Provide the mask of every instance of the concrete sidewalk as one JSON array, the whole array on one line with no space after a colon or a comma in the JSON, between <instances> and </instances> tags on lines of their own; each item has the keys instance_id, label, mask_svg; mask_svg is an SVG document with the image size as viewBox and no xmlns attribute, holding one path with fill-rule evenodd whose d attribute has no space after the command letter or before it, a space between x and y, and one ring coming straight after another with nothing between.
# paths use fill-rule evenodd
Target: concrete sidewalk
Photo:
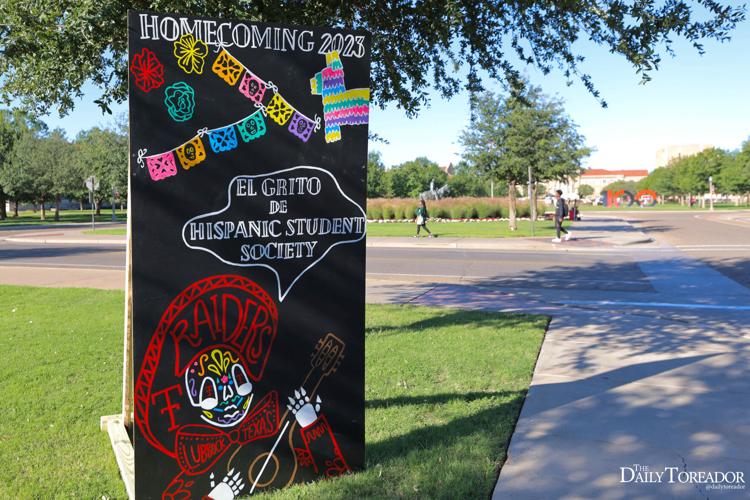
<instances>
[{"instance_id":1,"label":"concrete sidewalk","mask_svg":"<svg viewBox=\"0 0 750 500\"><path fill-rule=\"evenodd\" d=\"M645 467L654 472L742 472L746 479L750 474L750 391L746 383L750 374L750 340L725 329L720 334L721 317L690 325L652 317L605 314L560 314L553 319L536 366L534 377L515 430L493 497L497 499L584 498L749 498L747 489L719 491L707 489L707 485L665 479L660 483L629 483L630 470Z\"/></svg>"},{"instance_id":2,"label":"concrete sidewalk","mask_svg":"<svg viewBox=\"0 0 750 500\"><path fill-rule=\"evenodd\" d=\"M546 314L552 318L516 428L492 498L497 499L580 499L749 498L750 468L750 402L750 291L708 266L667 245L651 244L654 249L639 249L637 263L649 285L611 292L569 289L518 289L505 282L496 287L491 279L480 284L370 280L367 300L502 311ZM708 484L690 481L690 473L742 473L745 482L718 489ZM636 482L629 471L662 473L662 482ZM581 237L600 236L600 221L587 221L587 229L578 226ZM629 228L619 227L628 239Z\"/></svg>"},{"instance_id":3,"label":"concrete sidewalk","mask_svg":"<svg viewBox=\"0 0 750 500\"><path fill-rule=\"evenodd\" d=\"M93 288L100 289L125 289L125 270L107 269L44 267L9 266L0 265L0 284L9 285L49 287Z\"/></svg>"},{"instance_id":4,"label":"concrete sidewalk","mask_svg":"<svg viewBox=\"0 0 750 500\"><path fill-rule=\"evenodd\" d=\"M126 245L126 237L117 235L96 234L96 230L93 234L88 234L91 230L91 225L87 223L82 224L62 224L58 225L17 227L11 226L4 228L0 232L0 241L19 243L56 244L91 245ZM126 229L126 223L96 223L97 230Z\"/></svg>"}]
</instances>

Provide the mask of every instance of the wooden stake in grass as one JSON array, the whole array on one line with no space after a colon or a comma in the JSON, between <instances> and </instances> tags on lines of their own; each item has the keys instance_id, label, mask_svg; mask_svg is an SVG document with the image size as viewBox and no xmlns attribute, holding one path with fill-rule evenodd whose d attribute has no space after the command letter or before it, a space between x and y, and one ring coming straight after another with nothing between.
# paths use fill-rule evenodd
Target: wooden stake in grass
<instances>
[{"instance_id":1,"label":"wooden stake in grass","mask_svg":"<svg viewBox=\"0 0 750 500\"><path fill-rule=\"evenodd\" d=\"M127 224L127 243L126 256L124 325L122 387L122 411L120 415L104 416L100 418L100 427L102 431L107 431L128 496L131 500L135 499L134 458L134 448L128 431L132 430L133 398L133 368L132 363L133 337L132 320L133 316L132 299L132 227L131 218L129 213L130 203L128 203ZM130 175L128 181L128 192L130 192Z\"/></svg>"}]
</instances>

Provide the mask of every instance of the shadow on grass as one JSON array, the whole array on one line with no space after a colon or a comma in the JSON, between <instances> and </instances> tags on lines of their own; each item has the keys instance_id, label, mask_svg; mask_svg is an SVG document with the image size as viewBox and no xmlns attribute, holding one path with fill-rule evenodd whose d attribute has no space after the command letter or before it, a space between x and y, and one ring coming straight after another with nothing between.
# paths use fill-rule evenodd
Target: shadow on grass
<instances>
[{"instance_id":1,"label":"shadow on grass","mask_svg":"<svg viewBox=\"0 0 750 500\"><path fill-rule=\"evenodd\" d=\"M444 394L422 397L411 397L371 401L367 403L368 407L404 406L425 403L439 404L457 400L469 402L496 398L503 401L480 409L468 415L437 425L429 425L377 442L367 444L367 468L403 463L413 469L412 481L417 484L430 484L432 489L429 494L431 498L453 498L484 497L492 492L501 465L506 459L508 446L514 427L524 401L526 390L459 394ZM494 469L480 470L476 467L480 456L495 463ZM419 493L408 492L407 497L420 497Z\"/></svg>"},{"instance_id":2,"label":"shadow on grass","mask_svg":"<svg viewBox=\"0 0 750 500\"><path fill-rule=\"evenodd\" d=\"M458 326L471 324L477 327L490 326L500 329L528 326L529 316L524 314L505 313L501 316L489 311L450 309L445 313L422 320L418 320L408 324L402 324L380 325L376 327L366 327L365 335L395 331L400 331L404 334L406 330L414 330L413 334L419 334L420 330ZM413 306L403 306L408 308Z\"/></svg>"},{"instance_id":3,"label":"shadow on grass","mask_svg":"<svg viewBox=\"0 0 750 500\"><path fill-rule=\"evenodd\" d=\"M470 402L475 400L496 397L503 398L518 394L521 391L497 391L493 392L448 393L417 396L405 396L383 399L366 400L365 406L367 409L386 408L396 406L423 405L424 404L440 404L455 401L459 401Z\"/></svg>"}]
</instances>

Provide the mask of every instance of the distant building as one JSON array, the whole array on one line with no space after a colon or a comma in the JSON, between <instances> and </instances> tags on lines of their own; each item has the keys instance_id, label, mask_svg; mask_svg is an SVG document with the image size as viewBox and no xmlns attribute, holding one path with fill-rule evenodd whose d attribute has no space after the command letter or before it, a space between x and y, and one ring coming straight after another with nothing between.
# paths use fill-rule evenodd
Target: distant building
<instances>
[{"instance_id":1,"label":"distant building","mask_svg":"<svg viewBox=\"0 0 750 500\"><path fill-rule=\"evenodd\" d=\"M447 166L439 166L440 170L441 170L447 174L448 178L452 177L455 173L455 171L452 163Z\"/></svg>"},{"instance_id":2,"label":"distant building","mask_svg":"<svg viewBox=\"0 0 750 500\"><path fill-rule=\"evenodd\" d=\"M594 169L587 169L580 177L578 181L578 185L585 184L592 186L594 190L594 196L598 196L604 187L616 181L632 181L636 182L648 176L648 170L644 169L618 170Z\"/></svg>"},{"instance_id":3,"label":"distant building","mask_svg":"<svg viewBox=\"0 0 750 500\"><path fill-rule=\"evenodd\" d=\"M668 165L671 161L681 157L692 156L715 146L707 144L689 144L687 145L671 145L657 150L656 155L656 168Z\"/></svg>"},{"instance_id":4,"label":"distant building","mask_svg":"<svg viewBox=\"0 0 750 500\"><path fill-rule=\"evenodd\" d=\"M592 187L594 191L593 197L599 196L603 188L609 184L618 181L638 181L648 176L648 170L644 169L611 170L603 169L588 169L582 173L580 177L563 182L559 181L553 181L545 184L547 192L553 192L558 189L561 189L565 195L577 194L580 185L588 185Z\"/></svg>"}]
</instances>

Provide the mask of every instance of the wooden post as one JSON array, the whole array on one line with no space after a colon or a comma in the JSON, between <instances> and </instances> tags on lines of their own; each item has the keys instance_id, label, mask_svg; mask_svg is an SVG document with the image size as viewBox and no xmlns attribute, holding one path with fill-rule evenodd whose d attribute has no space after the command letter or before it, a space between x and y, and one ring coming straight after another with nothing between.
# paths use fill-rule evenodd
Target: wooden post
<instances>
[{"instance_id":1,"label":"wooden post","mask_svg":"<svg viewBox=\"0 0 750 500\"><path fill-rule=\"evenodd\" d=\"M135 496L134 461L134 448L128 431L133 429L133 366L132 287L132 227L130 213L130 197L128 197L127 218L127 237L126 260L124 321L122 403L122 413L117 415L101 416L99 429L108 433L118 467L129 499L134 500ZM128 194L130 194L130 174L128 180ZM130 173L130 164L127 169Z\"/></svg>"},{"instance_id":2,"label":"wooden post","mask_svg":"<svg viewBox=\"0 0 750 500\"><path fill-rule=\"evenodd\" d=\"M132 317L133 313L132 302L132 234L130 212L131 204L129 200L127 212L127 236L125 290L125 296L124 341L123 346L124 350L123 359L122 423L128 428L132 428L133 396L133 336Z\"/></svg>"}]
</instances>

